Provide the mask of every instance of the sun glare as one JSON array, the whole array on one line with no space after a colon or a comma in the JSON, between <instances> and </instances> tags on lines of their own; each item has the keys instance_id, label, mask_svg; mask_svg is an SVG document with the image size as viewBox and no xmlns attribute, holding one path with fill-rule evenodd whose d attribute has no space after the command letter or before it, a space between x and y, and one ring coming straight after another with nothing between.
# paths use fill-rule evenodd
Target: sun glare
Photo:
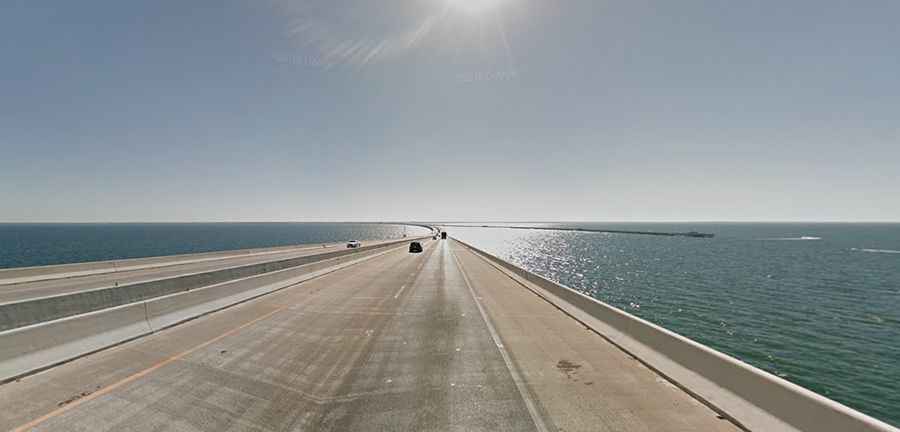
<instances>
[{"instance_id":1,"label":"sun glare","mask_svg":"<svg viewBox=\"0 0 900 432\"><path fill-rule=\"evenodd\" d=\"M504 2L504 0L447 0L450 6L457 9L470 14L480 14L488 12L494 9Z\"/></svg>"}]
</instances>

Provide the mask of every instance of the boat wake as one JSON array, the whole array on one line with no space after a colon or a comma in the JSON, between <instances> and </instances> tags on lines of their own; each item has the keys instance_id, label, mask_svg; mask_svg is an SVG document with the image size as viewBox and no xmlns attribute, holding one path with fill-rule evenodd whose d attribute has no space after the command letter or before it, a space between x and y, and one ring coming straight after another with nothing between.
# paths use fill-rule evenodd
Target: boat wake
<instances>
[{"instance_id":1,"label":"boat wake","mask_svg":"<svg viewBox=\"0 0 900 432\"><path fill-rule=\"evenodd\" d=\"M875 253L896 254L900 254L900 250L878 249L856 248L851 248L852 251L854 251L871 253Z\"/></svg>"},{"instance_id":2,"label":"boat wake","mask_svg":"<svg viewBox=\"0 0 900 432\"><path fill-rule=\"evenodd\" d=\"M810 241L821 240L821 237L807 236L803 236L799 237L793 237L771 238L764 238L758 240L766 241Z\"/></svg>"}]
</instances>

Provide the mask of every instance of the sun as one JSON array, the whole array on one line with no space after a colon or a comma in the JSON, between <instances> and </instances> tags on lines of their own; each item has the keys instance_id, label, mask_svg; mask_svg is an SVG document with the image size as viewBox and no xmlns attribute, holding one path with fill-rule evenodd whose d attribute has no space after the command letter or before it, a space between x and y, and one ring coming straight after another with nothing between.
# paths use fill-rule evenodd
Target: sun
<instances>
[{"instance_id":1,"label":"sun","mask_svg":"<svg viewBox=\"0 0 900 432\"><path fill-rule=\"evenodd\" d=\"M478 15L483 14L495 9L505 2L505 0L447 0L448 5L458 10L474 15Z\"/></svg>"}]
</instances>

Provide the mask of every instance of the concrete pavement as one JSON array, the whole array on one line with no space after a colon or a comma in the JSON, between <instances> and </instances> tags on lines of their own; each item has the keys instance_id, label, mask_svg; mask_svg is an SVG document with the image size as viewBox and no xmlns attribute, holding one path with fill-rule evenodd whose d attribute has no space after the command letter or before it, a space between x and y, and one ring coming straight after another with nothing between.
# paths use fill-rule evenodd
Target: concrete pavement
<instances>
[{"instance_id":1,"label":"concrete pavement","mask_svg":"<svg viewBox=\"0 0 900 432\"><path fill-rule=\"evenodd\" d=\"M428 241L423 254L395 251L258 299L95 354L0 387L0 430L145 430L214 431L350 430L633 431L734 431L739 429L631 358L453 241Z\"/></svg>"}]
</instances>

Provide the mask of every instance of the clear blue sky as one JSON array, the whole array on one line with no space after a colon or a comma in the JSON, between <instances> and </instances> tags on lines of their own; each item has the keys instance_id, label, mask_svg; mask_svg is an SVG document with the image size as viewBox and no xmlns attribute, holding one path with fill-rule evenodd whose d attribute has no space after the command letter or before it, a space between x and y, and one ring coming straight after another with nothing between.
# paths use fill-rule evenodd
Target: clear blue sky
<instances>
[{"instance_id":1,"label":"clear blue sky","mask_svg":"<svg viewBox=\"0 0 900 432\"><path fill-rule=\"evenodd\" d=\"M9 0L0 7L0 221L373 220L420 219L617 220L900 220L900 2L813 0L745 2L699 1L497 0L91 1Z\"/></svg>"}]
</instances>

